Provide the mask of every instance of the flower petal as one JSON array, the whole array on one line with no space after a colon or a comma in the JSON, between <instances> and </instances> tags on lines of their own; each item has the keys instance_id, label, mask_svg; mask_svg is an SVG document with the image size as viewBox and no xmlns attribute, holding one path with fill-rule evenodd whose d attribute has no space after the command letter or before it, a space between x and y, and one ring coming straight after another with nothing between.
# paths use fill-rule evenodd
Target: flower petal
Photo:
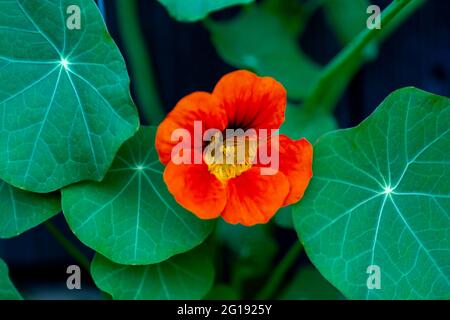
<instances>
[{"instance_id":1,"label":"flower petal","mask_svg":"<svg viewBox=\"0 0 450 320\"><path fill-rule=\"evenodd\" d=\"M172 111L167 116L163 122L159 125L156 136L156 147L160 160L163 164L167 164L171 159L171 154L173 147L179 143L179 141L172 141L172 135L175 130L180 129L185 129L190 133L191 137L190 146L194 146L193 139L200 139L197 141L202 141L204 131L213 128L222 131L227 127L227 117L225 111L221 106L220 101L217 97L205 92L194 92L180 100ZM202 130L199 132L194 132L194 121L202 121Z\"/></svg>"},{"instance_id":2,"label":"flower petal","mask_svg":"<svg viewBox=\"0 0 450 320\"><path fill-rule=\"evenodd\" d=\"M208 168L206 164L176 164L169 162L165 169L163 177L169 191L180 205L202 219L210 219L217 218L223 210L226 202L226 190L223 184L208 172Z\"/></svg>"},{"instance_id":3,"label":"flower petal","mask_svg":"<svg viewBox=\"0 0 450 320\"><path fill-rule=\"evenodd\" d=\"M280 161L279 170L288 178L290 185L290 190L288 195L284 202L284 206L298 202L303 196L313 174L312 170L313 152L313 146L305 139L301 139L295 141L284 135L279 135L279 157Z\"/></svg>"},{"instance_id":4,"label":"flower petal","mask_svg":"<svg viewBox=\"0 0 450 320\"><path fill-rule=\"evenodd\" d=\"M217 84L213 92L214 95L221 99L228 116L230 126L243 129L278 129L284 121L286 106L286 91L282 85L271 77L260 77L248 71L240 70L225 75Z\"/></svg>"},{"instance_id":5,"label":"flower petal","mask_svg":"<svg viewBox=\"0 0 450 320\"><path fill-rule=\"evenodd\" d=\"M260 167L254 167L239 176L228 181L227 188L227 203L222 214L223 219L229 223L234 224L239 223L246 226L251 226L257 224L267 223L282 205L289 191L289 184L288 180L283 173L279 172L274 175L260 175Z\"/></svg>"}]
</instances>

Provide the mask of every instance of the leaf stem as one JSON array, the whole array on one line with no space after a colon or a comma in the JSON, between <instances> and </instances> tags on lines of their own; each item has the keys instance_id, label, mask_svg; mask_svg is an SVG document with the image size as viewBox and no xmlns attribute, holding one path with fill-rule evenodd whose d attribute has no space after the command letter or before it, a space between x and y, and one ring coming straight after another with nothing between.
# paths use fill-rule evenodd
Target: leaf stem
<instances>
[{"instance_id":1,"label":"leaf stem","mask_svg":"<svg viewBox=\"0 0 450 320\"><path fill-rule=\"evenodd\" d=\"M48 231L55 239L66 251L69 254L87 271L89 272L90 267L90 263L88 258L70 241L63 234L54 223L48 220L48 221L44 222L44 225Z\"/></svg>"},{"instance_id":2,"label":"leaf stem","mask_svg":"<svg viewBox=\"0 0 450 320\"><path fill-rule=\"evenodd\" d=\"M272 273L272 275L266 284L256 296L256 300L263 300L272 298L274 294L278 289L286 274L295 262L303 249L302 244L298 241L296 241L278 264Z\"/></svg>"},{"instance_id":3,"label":"leaf stem","mask_svg":"<svg viewBox=\"0 0 450 320\"><path fill-rule=\"evenodd\" d=\"M116 2L116 9L119 23L118 24L124 46L127 53L130 68L135 79L134 84L142 115L146 122L156 125L165 118L165 112L162 107L154 78L154 72L146 43L139 24L138 5L136 0L120 0Z\"/></svg>"},{"instance_id":4,"label":"leaf stem","mask_svg":"<svg viewBox=\"0 0 450 320\"><path fill-rule=\"evenodd\" d=\"M309 112L313 112L318 109L322 109L325 111L331 111L340 95L346 86L345 82L349 81L351 77L358 69L363 62L365 50L372 44L374 40L382 40L397 27L425 1L423 0L393 0L391 4L381 13L382 29L365 29L346 46L325 68L320 77L314 86L304 104L304 109ZM338 77L344 68L351 70L350 75L347 79L343 80ZM330 90L334 90L332 94L322 94ZM341 80L342 85L335 84ZM407 7L404 14L401 11Z\"/></svg>"}]
</instances>

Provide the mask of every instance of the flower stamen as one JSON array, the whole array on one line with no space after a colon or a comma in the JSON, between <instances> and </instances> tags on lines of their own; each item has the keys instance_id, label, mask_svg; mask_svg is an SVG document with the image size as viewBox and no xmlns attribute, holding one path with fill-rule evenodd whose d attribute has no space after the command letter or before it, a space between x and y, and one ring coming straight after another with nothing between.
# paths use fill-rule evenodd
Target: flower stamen
<instances>
[{"instance_id":1,"label":"flower stamen","mask_svg":"<svg viewBox=\"0 0 450 320\"><path fill-rule=\"evenodd\" d=\"M257 142L254 138L246 136L235 136L228 138L224 141L216 136L211 138L211 143L206 148L204 158L205 162L208 166L209 172L213 174L216 178L222 182L226 182L228 179L235 178L251 168L257 152Z\"/></svg>"}]
</instances>

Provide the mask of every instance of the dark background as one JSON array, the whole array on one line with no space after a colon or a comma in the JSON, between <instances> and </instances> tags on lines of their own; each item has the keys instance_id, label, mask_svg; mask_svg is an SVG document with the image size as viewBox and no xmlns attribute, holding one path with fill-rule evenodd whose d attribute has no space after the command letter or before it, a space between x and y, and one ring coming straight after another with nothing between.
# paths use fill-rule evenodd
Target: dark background
<instances>
[{"instance_id":1,"label":"dark background","mask_svg":"<svg viewBox=\"0 0 450 320\"><path fill-rule=\"evenodd\" d=\"M336 110L335 114L341 127L348 127L356 125L371 113L390 92L405 86L414 86L430 92L450 97L450 0L427 0L426 4L421 8L388 39L381 46L378 57L375 61L364 66L351 83ZM219 78L234 68L223 62L217 54L202 23L179 23L170 18L164 8L155 0L141 0L139 4L140 12L140 21L149 48L158 88L164 109L170 110L180 98L193 91L211 91ZM27 298L97 298L101 295L94 288L87 272L82 273L83 291L67 291L65 283L67 266L77 263L53 240L44 227L40 226L16 238L8 240L0 240L0 255L9 265L12 277L18 287ZM304 51L321 64L325 64L338 52L340 47L324 20L320 11L314 15L299 43ZM106 0L106 21L110 32L125 56L117 26L115 11L115 0ZM72 241L78 243L66 226L63 217L59 216L52 219ZM215 15L222 20L232 17L240 9L232 8ZM294 232L283 231L280 238L283 244L295 240ZM388 0L371 1L383 8L391 1ZM88 256L92 256L91 250L78 244Z\"/></svg>"}]
</instances>

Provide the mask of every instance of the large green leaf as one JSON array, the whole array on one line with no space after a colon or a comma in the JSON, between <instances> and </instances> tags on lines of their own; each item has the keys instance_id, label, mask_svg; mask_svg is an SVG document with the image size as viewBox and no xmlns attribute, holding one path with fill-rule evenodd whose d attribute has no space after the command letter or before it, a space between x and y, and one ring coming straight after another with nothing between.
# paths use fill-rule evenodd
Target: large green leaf
<instances>
[{"instance_id":1,"label":"large green leaf","mask_svg":"<svg viewBox=\"0 0 450 320\"><path fill-rule=\"evenodd\" d=\"M175 256L163 262L156 264L144 266L128 266L116 264L97 254L94 259L91 265L91 274L97 286L104 291L110 293L114 299L153 300L165 300L200 299L207 294L213 285L214 277L214 270L212 260L212 256L207 248L201 247L192 251Z\"/></svg>"},{"instance_id":2,"label":"large green leaf","mask_svg":"<svg viewBox=\"0 0 450 320\"><path fill-rule=\"evenodd\" d=\"M329 283L321 275L313 266L301 266L298 271L292 279L291 278L288 285L281 293L279 298L283 300L337 300L342 298L342 295Z\"/></svg>"},{"instance_id":3,"label":"large green leaf","mask_svg":"<svg viewBox=\"0 0 450 320\"><path fill-rule=\"evenodd\" d=\"M11 1L1 0L0 5L0 178L14 186L37 192L51 192L72 183L84 180L101 180L109 167L119 146L136 132L138 125L138 117L129 93L129 79L122 56L107 32L101 16L93 0L75 0L45 1L25 0ZM70 30L66 27L67 7L77 5L81 11L81 29Z\"/></svg>"},{"instance_id":4,"label":"large green leaf","mask_svg":"<svg viewBox=\"0 0 450 320\"><path fill-rule=\"evenodd\" d=\"M16 188L0 180L0 238L8 238L16 236L36 226L60 212L61 210L59 193L47 194L38 194L25 191Z\"/></svg>"},{"instance_id":5,"label":"large green leaf","mask_svg":"<svg viewBox=\"0 0 450 320\"><path fill-rule=\"evenodd\" d=\"M272 14L262 7L258 6L252 6L230 21L222 22L209 21L206 25L210 31L212 40L220 56L228 63L238 68L252 69L257 73L264 76L272 76L282 83L287 88L288 96L295 99L304 97L308 94L312 84L316 81L319 75L319 67L300 50L296 38L285 30L282 18Z\"/></svg>"},{"instance_id":6,"label":"large green leaf","mask_svg":"<svg viewBox=\"0 0 450 320\"><path fill-rule=\"evenodd\" d=\"M313 168L314 177L302 201L294 207L294 218L297 231L311 260L325 277L349 298L366 299L417 299L450 298L450 238L450 100L413 88L405 88L392 93L369 118L355 128L333 132L322 137L316 145ZM379 267L381 272L381 289L368 289L367 283L369 275L367 269L373 265Z\"/></svg>"},{"instance_id":7,"label":"large green leaf","mask_svg":"<svg viewBox=\"0 0 450 320\"><path fill-rule=\"evenodd\" d=\"M71 229L84 243L116 263L127 264L148 264L160 262L176 254L184 252L200 244L212 230L214 222L201 220L178 205L167 189L162 177L164 167L159 161L154 145L156 129L152 127L142 127L135 136L124 144L106 177L102 182L85 182L68 187L62 191L62 202L64 214Z\"/></svg>"},{"instance_id":8,"label":"large green leaf","mask_svg":"<svg viewBox=\"0 0 450 320\"><path fill-rule=\"evenodd\" d=\"M11 281L9 277L9 273L8 268L5 262L0 258L0 300L22 300L22 298L20 294L15 287Z\"/></svg>"},{"instance_id":9,"label":"large green leaf","mask_svg":"<svg viewBox=\"0 0 450 320\"><path fill-rule=\"evenodd\" d=\"M232 6L240 4L247 4L252 2L255 0L158 0L161 4L165 6L171 16L175 19L179 21L186 22L192 22L200 20L204 18L209 14L215 11L223 9Z\"/></svg>"}]
</instances>

